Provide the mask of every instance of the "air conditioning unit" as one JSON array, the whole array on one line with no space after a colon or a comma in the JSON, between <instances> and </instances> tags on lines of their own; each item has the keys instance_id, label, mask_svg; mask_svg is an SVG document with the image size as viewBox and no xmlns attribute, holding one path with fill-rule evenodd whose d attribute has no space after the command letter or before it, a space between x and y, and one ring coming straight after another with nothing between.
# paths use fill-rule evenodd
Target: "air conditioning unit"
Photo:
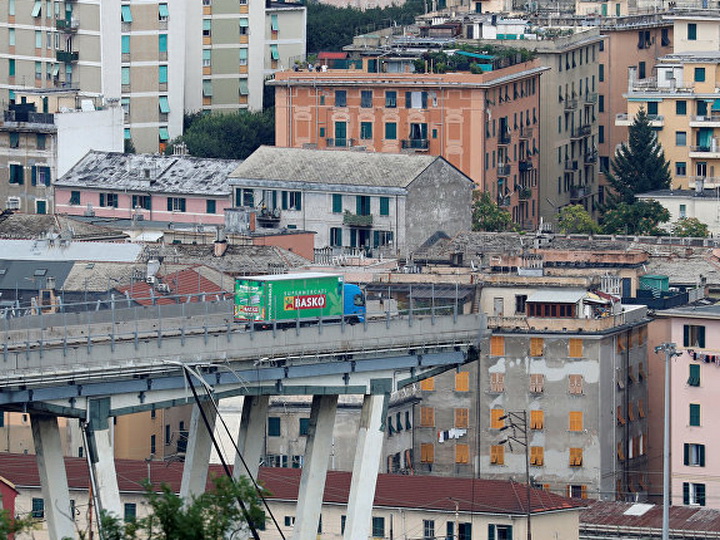
<instances>
[{"instance_id":1,"label":"air conditioning unit","mask_svg":"<svg viewBox=\"0 0 720 540\"><path fill-rule=\"evenodd\" d=\"M6 208L9 210L20 210L20 198L18 197L8 197L7 201L6 202Z\"/></svg>"}]
</instances>

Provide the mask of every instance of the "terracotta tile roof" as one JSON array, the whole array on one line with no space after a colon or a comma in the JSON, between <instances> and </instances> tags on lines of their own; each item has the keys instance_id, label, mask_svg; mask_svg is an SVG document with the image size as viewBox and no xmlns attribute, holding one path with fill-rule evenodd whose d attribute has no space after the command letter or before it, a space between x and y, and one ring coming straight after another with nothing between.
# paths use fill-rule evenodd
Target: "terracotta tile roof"
<instances>
[{"instance_id":1,"label":"terracotta tile roof","mask_svg":"<svg viewBox=\"0 0 720 540\"><path fill-rule=\"evenodd\" d=\"M188 295L197 295L202 293L221 294L228 291L221 290L220 286L207 278L198 270L194 268L190 268L176 272L167 274L158 273L156 277L160 283L166 284L169 288L169 293L162 293L152 289L152 286L144 281L136 282L131 285L125 285L115 288L122 294L129 293L132 298L141 305L153 305L153 294L156 299L155 303L161 305L174 304L178 302L177 296ZM189 301L196 302L202 297L192 296ZM228 285L232 284L228 281Z\"/></svg>"},{"instance_id":2,"label":"terracotta tile roof","mask_svg":"<svg viewBox=\"0 0 720 540\"><path fill-rule=\"evenodd\" d=\"M524 485L506 481L440 477L379 474L374 505L378 507L398 507L446 511L454 511L456 500L461 512L524 514L525 492ZM0 453L0 470L7 479L15 484L21 492L23 488L40 486L35 455ZM260 468L260 483L268 489L272 495L268 499L291 501L296 500L300 481L301 469L278 468ZM116 468L119 487L122 492L143 492L142 484L148 476L148 463L143 461L116 459ZM560 510L568 510L584 506L586 501L565 498L539 489L533 489L530 494L533 513ZM351 477L348 472L328 471L323 501L327 503L347 504ZM180 488L183 463L152 461L150 465L150 476L154 485L167 484L177 492ZM85 459L68 457L65 461L70 489L86 489L90 482ZM210 476L224 474L221 465L210 465Z\"/></svg>"}]
</instances>

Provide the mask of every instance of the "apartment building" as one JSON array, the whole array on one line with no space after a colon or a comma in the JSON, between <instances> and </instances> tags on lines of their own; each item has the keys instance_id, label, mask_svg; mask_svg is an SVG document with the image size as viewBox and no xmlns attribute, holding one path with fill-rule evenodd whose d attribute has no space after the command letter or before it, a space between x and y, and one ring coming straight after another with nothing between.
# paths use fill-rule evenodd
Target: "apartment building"
<instances>
[{"instance_id":1,"label":"apartment building","mask_svg":"<svg viewBox=\"0 0 720 540\"><path fill-rule=\"evenodd\" d=\"M670 165L673 189L694 189L698 180L705 185L716 184L720 175L720 153L716 128L720 128L720 100L717 93L720 86L720 39L717 32L720 16L703 14L673 15L674 52L660 57L655 68L655 76L651 76L639 66L630 67L627 92L627 111L616 116L615 122L616 126L629 126L640 108L646 109Z\"/></svg>"},{"instance_id":2,"label":"apartment building","mask_svg":"<svg viewBox=\"0 0 720 540\"><path fill-rule=\"evenodd\" d=\"M534 228L539 221L538 182L540 75L547 70L534 60L499 68L490 55L475 55L489 70L479 74L462 73L428 74L398 73L377 73L378 60L364 59L364 70L328 70L322 73L288 72L276 73L274 84L276 91L276 146L328 149L360 149L372 152L425 154L441 156L473 180L478 188L489 191L498 204L511 212L515 222L525 228Z\"/></svg>"},{"instance_id":3,"label":"apartment building","mask_svg":"<svg viewBox=\"0 0 720 540\"><path fill-rule=\"evenodd\" d=\"M713 458L720 442L717 435L720 429L720 421L714 415L716 381L720 381L720 308L706 305L656 311L656 319L651 326L651 335L654 344L674 343L679 356L667 363L663 352L656 353L649 349L650 383L654 399L651 405L656 413L650 419L650 452L655 458L650 462L653 491L658 501L662 493L663 413L664 375L666 367L670 370L670 427L671 504L720 508L720 489L714 480L720 471L720 465Z\"/></svg>"},{"instance_id":4,"label":"apartment building","mask_svg":"<svg viewBox=\"0 0 720 540\"><path fill-rule=\"evenodd\" d=\"M188 111L237 110L243 108L262 108L263 77L305 55L305 8L297 4L218 0L169 2L105 0L19 3L14 0L2 0L0 8L0 71L6 74L0 86L0 101L15 102L17 91L28 88L80 90L84 95L119 100L125 111L125 140L131 140L139 152L163 151L168 141L182 133L184 112Z\"/></svg>"},{"instance_id":5,"label":"apartment building","mask_svg":"<svg viewBox=\"0 0 720 540\"><path fill-rule=\"evenodd\" d=\"M58 177L66 173L74 163L92 148L110 151L123 151L123 110L115 103L106 103L99 99L81 97L76 90L30 89L16 92L17 103L10 103L3 111L3 116L0 122L0 207L30 213L44 214L54 212L54 193L53 184Z\"/></svg>"}]
</instances>

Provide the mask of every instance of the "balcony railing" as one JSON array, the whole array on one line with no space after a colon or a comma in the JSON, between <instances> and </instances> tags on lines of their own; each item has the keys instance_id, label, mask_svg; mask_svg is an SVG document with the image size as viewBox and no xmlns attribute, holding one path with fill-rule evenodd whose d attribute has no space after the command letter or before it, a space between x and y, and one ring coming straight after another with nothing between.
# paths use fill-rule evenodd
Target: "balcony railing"
<instances>
[{"instance_id":1,"label":"balcony railing","mask_svg":"<svg viewBox=\"0 0 720 540\"><path fill-rule=\"evenodd\" d=\"M511 141L511 137L509 132L500 133L500 134L498 138L498 143L502 145L509 145Z\"/></svg>"},{"instance_id":2,"label":"balcony railing","mask_svg":"<svg viewBox=\"0 0 720 540\"><path fill-rule=\"evenodd\" d=\"M720 146L714 145L716 146L710 146L704 145L706 146L691 146L690 149L691 152L702 153L709 153L713 154L720 153Z\"/></svg>"},{"instance_id":3,"label":"balcony railing","mask_svg":"<svg viewBox=\"0 0 720 540\"><path fill-rule=\"evenodd\" d=\"M565 163L565 171L574 171L578 170L578 161L576 160L566 160Z\"/></svg>"},{"instance_id":4,"label":"balcony railing","mask_svg":"<svg viewBox=\"0 0 720 540\"><path fill-rule=\"evenodd\" d=\"M497 175L500 176L508 176L510 173L510 168L511 168L509 164L504 164L502 165L498 164L497 169Z\"/></svg>"},{"instance_id":5,"label":"balcony railing","mask_svg":"<svg viewBox=\"0 0 720 540\"><path fill-rule=\"evenodd\" d=\"M597 162L598 156L598 152L596 151L592 151L594 152L586 153L584 157L584 162L587 164L592 164Z\"/></svg>"},{"instance_id":6,"label":"balcony railing","mask_svg":"<svg viewBox=\"0 0 720 540\"><path fill-rule=\"evenodd\" d=\"M707 123L720 122L720 115L704 115L702 116L693 116L692 119L693 122Z\"/></svg>"},{"instance_id":7,"label":"balcony railing","mask_svg":"<svg viewBox=\"0 0 720 540\"><path fill-rule=\"evenodd\" d=\"M518 190L518 195L520 200L527 200L531 198L532 194L532 192L530 188L526 187L520 187Z\"/></svg>"},{"instance_id":8,"label":"balcony railing","mask_svg":"<svg viewBox=\"0 0 720 540\"><path fill-rule=\"evenodd\" d=\"M18 113L17 111L7 110L4 113L4 121L7 122L30 123L41 124L54 124L54 115L49 113L29 112Z\"/></svg>"},{"instance_id":9,"label":"balcony railing","mask_svg":"<svg viewBox=\"0 0 720 540\"><path fill-rule=\"evenodd\" d=\"M566 98L564 101L564 109L567 111L575 110L577 107L577 99L570 99Z\"/></svg>"},{"instance_id":10,"label":"balcony railing","mask_svg":"<svg viewBox=\"0 0 720 540\"><path fill-rule=\"evenodd\" d=\"M533 134L533 129L532 127L523 126L520 130L520 138L523 139L528 139L532 138Z\"/></svg>"},{"instance_id":11,"label":"balcony railing","mask_svg":"<svg viewBox=\"0 0 720 540\"><path fill-rule=\"evenodd\" d=\"M580 139L591 135L591 125L583 125L572 130L571 137L573 139Z\"/></svg>"},{"instance_id":12,"label":"balcony railing","mask_svg":"<svg viewBox=\"0 0 720 540\"><path fill-rule=\"evenodd\" d=\"M584 101L585 105L592 105L596 103L598 99L598 94L596 93L590 92L592 93L586 93L585 96Z\"/></svg>"},{"instance_id":13,"label":"balcony railing","mask_svg":"<svg viewBox=\"0 0 720 540\"><path fill-rule=\"evenodd\" d=\"M76 32L79 27L79 20L74 18L69 20L64 18L57 18L56 21L56 28L58 31L69 32Z\"/></svg>"},{"instance_id":14,"label":"balcony railing","mask_svg":"<svg viewBox=\"0 0 720 540\"><path fill-rule=\"evenodd\" d=\"M521 172L525 172L529 171L533 169L533 165L532 161L528 160L521 160L519 163L519 171Z\"/></svg>"},{"instance_id":15,"label":"balcony railing","mask_svg":"<svg viewBox=\"0 0 720 540\"><path fill-rule=\"evenodd\" d=\"M402 140L402 149L408 149L427 150L429 147L429 139L409 139L407 140Z\"/></svg>"},{"instance_id":16,"label":"balcony railing","mask_svg":"<svg viewBox=\"0 0 720 540\"><path fill-rule=\"evenodd\" d=\"M587 196L588 192L586 187L572 187L570 191L570 201L576 201L584 198Z\"/></svg>"},{"instance_id":17,"label":"balcony railing","mask_svg":"<svg viewBox=\"0 0 720 540\"><path fill-rule=\"evenodd\" d=\"M349 147L353 147L355 144L355 140L348 138L327 138L326 141L327 147L336 147L340 148Z\"/></svg>"},{"instance_id":18,"label":"balcony railing","mask_svg":"<svg viewBox=\"0 0 720 540\"><path fill-rule=\"evenodd\" d=\"M75 51L56 51L56 57L58 61L68 63L75 62L79 60L79 52Z\"/></svg>"},{"instance_id":19,"label":"balcony railing","mask_svg":"<svg viewBox=\"0 0 720 540\"><path fill-rule=\"evenodd\" d=\"M345 212L343 216L343 224L347 226L354 227L372 227L373 223L373 214L365 215L356 214L349 212Z\"/></svg>"}]
</instances>

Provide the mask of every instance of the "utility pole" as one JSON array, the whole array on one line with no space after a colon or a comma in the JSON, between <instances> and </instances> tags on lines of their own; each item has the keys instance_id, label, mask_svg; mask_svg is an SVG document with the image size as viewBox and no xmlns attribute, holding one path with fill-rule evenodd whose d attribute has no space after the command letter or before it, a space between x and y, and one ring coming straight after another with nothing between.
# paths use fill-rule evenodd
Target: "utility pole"
<instances>
[{"instance_id":1,"label":"utility pole","mask_svg":"<svg viewBox=\"0 0 720 540\"><path fill-rule=\"evenodd\" d=\"M523 410L518 412L509 412L499 418L501 420L509 422L499 430L504 431L508 429L512 429L512 434L508 435L500 444L507 443L511 452L513 441L523 446L525 451L525 469L526 491L526 516L527 540L532 540L531 521L531 486L529 470L529 453L528 424L527 411Z\"/></svg>"},{"instance_id":2,"label":"utility pole","mask_svg":"<svg viewBox=\"0 0 720 540\"><path fill-rule=\"evenodd\" d=\"M676 343L664 342L654 348L655 353L664 352L665 356L664 389L664 410L663 455L663 505L662 528L662 540L669 540L669 517L670 495L670 390L670 362L672 358L681 354L676 351Z\"/></svg>"}]
</instances>

